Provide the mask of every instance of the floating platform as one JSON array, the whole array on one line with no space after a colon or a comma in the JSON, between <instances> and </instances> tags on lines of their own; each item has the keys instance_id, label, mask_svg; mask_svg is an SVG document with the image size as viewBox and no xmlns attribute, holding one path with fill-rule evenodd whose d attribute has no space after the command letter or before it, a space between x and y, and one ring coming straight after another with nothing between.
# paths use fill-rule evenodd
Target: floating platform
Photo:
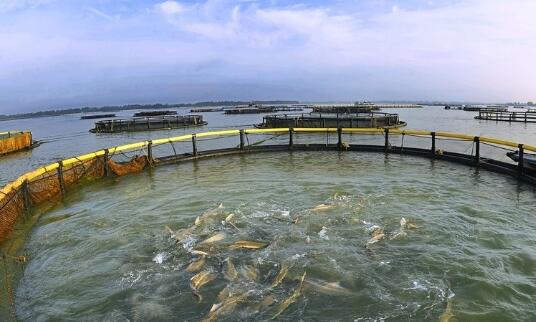
<instances>
[{"instance_id":1,"label":"floating platform","mask_svg":"<svg viewBox=\"0 0 536 322\"><path fill-rule=\"evenodd\" d=\"M145 111L143 112L139 112L134 114L133 116L136 117L143 117L162 116L171 115L175 115L178 113L175 111Z\"/></svg>"},{"instance_id":2,"label":"floating platform","mask_svg":"<svg viewBox=\"0 0 536 322\"><path fill-rule=\"evenodd\" d=\"M376 104L373 106L375 106L381 109L386 108L396 108L400 109L407 108L420 108L424 107L422 105L414 104Z\"/></svg>"},{"instance_id":3,"label":"floating platform","mask_svg":"<svg viewBox=\"0 0 536 322\"><path fill-rule=\"evenodd\" d=\"M487 111L481 110L477 116L475 116L475 119L486 120L498 121L509 122L536 123L536 111L518 112L493 111Z\"/></svg>"},{"instance_id":4,"label":"floating platform","mask_svg":"<svg viewBox=\"0 0 536 322\"><path fill-rule=\"evenodd\" d=\"M465 111L476 111L481 112L479 111L488 112L507 112L508 110L508 108L503 106L489 106L485 107L477 106L466 106L462 108Z\"/></svg>"},{"instance_id":5,"label":"floating platform","mask_svg":"<svg viewBox=\"0 0 536 322\"><path fill-rule=\"evenodd\" d=\"M366 113L370 112L374 110L379 110L380 108L373 105L367 105L361 106L357 105L316 105L312 106L313 112L318 113L341 113L339 114L346 113L350 114L353 113Z\"/></svg>"},{"instance_id":6,"label":"floating platform","mask_svg":"<svg viewBox=\"0 0 536 322\"><path fill-rule=\"evenodd\" d=\"M208 107L210 108L200 108L192 109L191 108L190 113L195 113L212 112L223 112L225 108L221 107L212 108Z\"/></svg>"},{"instance_id":7,"label":"floating platform","mask_svg":"<svg viewBox=\"0 0 536 322\"><path fill-rule=\"evenodd\" d=\"M399 115L395 114L375 112L370 113L336 114L326 113L328 114L316 113L293 115L271 115L263 118L263 123L255 126L259 128L393 128L406 126L407 124L399 120Z\"/></svg>"},{"instance_id":8,"label":"floating platform","mask_svg":"<svg viewBox=\"0 0 536 322\"><path fill-rule=\"evenodd\" d=\"M280 106L264 106L260 107L240 107L223 110L225 114L253 114L272 113L284 111L303 111L303 107Z\"/></svg>"},{"instance_id":9,"label":"floating platform","mask_svg":"<svg viewBox=\"0 0 536 322\"><path fill-rule=\"evenodd\" d=\"M156 130L171 129L206 125L208 123L203 121L202 115L186 115L182 116L176 115L178 116L164 116L140 118L106 120L100 121L95 123L95 128L89 131L95 133L107 133L126 132L141 131Z\"/></svg>"},{"instance_id":10,"label":"floating platform","mask_svg":"<svg viewBox=\"0 0 536 322\"><path fill-rule=\"evenodd\" d=\"M32 133L28 131L11 131L7 132L0 132L0 156L19 151L30 149L38 145L38 143L33 141Z\"/></svg>"},{"instance_id":11,"label":"floating platform","mask_svg":"<svg viewBox=\"0 0 536 322\"><path fill-rule=\"evenodd\" d=\"M84 115L79 118L83 120L88 119L94 119L109 118L116 117L116 114L97 114L95 115Z\"/></svg>"}]
</instances>

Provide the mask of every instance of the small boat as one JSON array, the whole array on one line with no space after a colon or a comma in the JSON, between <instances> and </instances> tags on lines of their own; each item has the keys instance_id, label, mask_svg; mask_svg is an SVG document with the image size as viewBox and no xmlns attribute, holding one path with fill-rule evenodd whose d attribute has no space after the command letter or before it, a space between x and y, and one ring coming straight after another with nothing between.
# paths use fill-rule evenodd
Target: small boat
<instances>
[{"instance_id":1,"label":"small boat","mask_svg":"<svg viewBox=\"0 0 536 322\"><path fill-rule=\"evenodd\" d=\"M536 154L531 154L523 153L523 164L525 168L532 170L536 170ZM519 151L511 151L513 152L508 152L506 155L514 161L519 163Z\"/></svg>"}]
</instances>

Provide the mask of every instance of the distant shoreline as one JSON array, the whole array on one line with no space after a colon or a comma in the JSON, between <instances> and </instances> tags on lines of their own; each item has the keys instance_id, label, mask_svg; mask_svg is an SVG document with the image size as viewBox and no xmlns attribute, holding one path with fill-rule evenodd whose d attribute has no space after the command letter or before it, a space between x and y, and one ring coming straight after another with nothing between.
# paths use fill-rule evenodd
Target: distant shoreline
<instances>
[{"instance_id":1,"label":"distant shoreline","mask_svg":"<svg viewBox=\"0 0 536 322\"><path fill-rule=\"evenodd\" d=\"M6 115L0 115L0 121L36 118L85 113L114 112L119 111L143 109L149 110L162 109L170 109L174 108L216 106L229 106L249 104L252 101L208 101L206 102L172 104L138 104L113 106L91 107L73 108L41 111L35 112ZM254 103L267 104L299 104L299 101L285 100L274 100L272 101L254 101Z\"/></svg>"}]
</instances>

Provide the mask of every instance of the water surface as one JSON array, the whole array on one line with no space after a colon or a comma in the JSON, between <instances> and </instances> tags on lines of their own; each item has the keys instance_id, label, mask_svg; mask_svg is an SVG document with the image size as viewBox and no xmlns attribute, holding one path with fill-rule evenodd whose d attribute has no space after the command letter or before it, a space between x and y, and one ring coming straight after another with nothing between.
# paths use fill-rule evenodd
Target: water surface
<instances>
[{"instance_id":1,"label":"water surface","mask_svg":"<svg viewBox=\"0 0 536 322\"><path fill-rule=\"evenodd\" d=\"M246 299L220 318L227 321L268 319L274 316L282 302L293 294L303 273L307 272L304 292L277 317L281 320L328 321L435 321L448 310L460 321L531 321L535 319L536 224L533 189L508 177L455 164L406 156L368 153L286 152L227 157L163 167L136 175L104 180L83 186L42 217L29 237L26 249L30 259L16 293L17 313L21 320L40 321L61 319L123 321L131 320L194 321L206 317L219 292L227 286L236 294L248 292ZM196 256L190 252L202 248L210 254L203 269L215 274L216 279L199 289L204 301L198 303L189 285L192 275L184 269ZM258 271L258 280L241 276L230 283L223 274L222 264L228 256L239 271L250 265ZM207 213L213 219L178 242L165 230L165 224L175 231L192 227L196 217ZM232 250L227 245L243 239L269 242L269 246L260 250ZM289 265L289 273L279 286L269 288L282 265ZM217 232L225 233L225 239L206 248L199 243ZM385 238L368 245L373 229L383 227ZM270 306L258 306L268 296L276 302ZM224 221L231 213L235 215L234 228ZM401 217L416 227L401 229Z\"/></svg>"}]
</instances>

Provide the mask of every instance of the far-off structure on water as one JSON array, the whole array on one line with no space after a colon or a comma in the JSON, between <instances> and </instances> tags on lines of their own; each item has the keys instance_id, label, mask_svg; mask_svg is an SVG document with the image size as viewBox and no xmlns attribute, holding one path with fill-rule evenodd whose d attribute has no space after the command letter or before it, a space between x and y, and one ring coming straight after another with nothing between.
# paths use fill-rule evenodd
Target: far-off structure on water
<instances>
[{"instance_id":1,"label":"far-off structure on water","mask_svg":"<svg viewBox=\"0 0 536 322\"><path fill-rule=\"evenodd\" d=\"M262 124L257 125L258 128L311 128L338 128L342 127L347 128L392 128L403 127L407 125L405 122L400 121L398 114L394 114L377 112L370 112L366 113L321 113L299 114L290 115L288 114L272 115L264 116Z\"/></svg>"},{"instance_id":2,"label":"far-off structure on water","mask_svg":"<svg viewBox=\"0 0 536 322\"><path fill-rule=\"evenodd\" d=\"M202 126L208 124L203 119L203 115L164 115L166 116L149 117L126 119L103 120L95 123L95 127L89 132L98 133L105 133L128 132L138 131L157 130L182 128L187 127Z\"/></svg>"},{"instance_id":3,"label":"far-off structure on water","mask_svg":"<svg viewBox=\"0 0 536 322\"><path fill-rule=\"evenodd\" d=\"M317 105L311 106L313 112L306 114L285 114L269 115L264 117L262 123L255 126L259 128L362 128L394 128L406 126L405 122L400 121L399 114L376 112L382 107L370 102L357 102L352 105Z\"/></svg>"},{"instance_id":4,"label":"far-off structure on water","mask_svg":"<svg viewBox=\"0 0 536 322\"><path fill-rule=\"evenodd\" d=\"M29 149L35 146L35 142L34 142L32 137L32 133L28 131L9 131L7 132L0 132L0 156L14 152Z\"/></svg>"}]
</instances>

